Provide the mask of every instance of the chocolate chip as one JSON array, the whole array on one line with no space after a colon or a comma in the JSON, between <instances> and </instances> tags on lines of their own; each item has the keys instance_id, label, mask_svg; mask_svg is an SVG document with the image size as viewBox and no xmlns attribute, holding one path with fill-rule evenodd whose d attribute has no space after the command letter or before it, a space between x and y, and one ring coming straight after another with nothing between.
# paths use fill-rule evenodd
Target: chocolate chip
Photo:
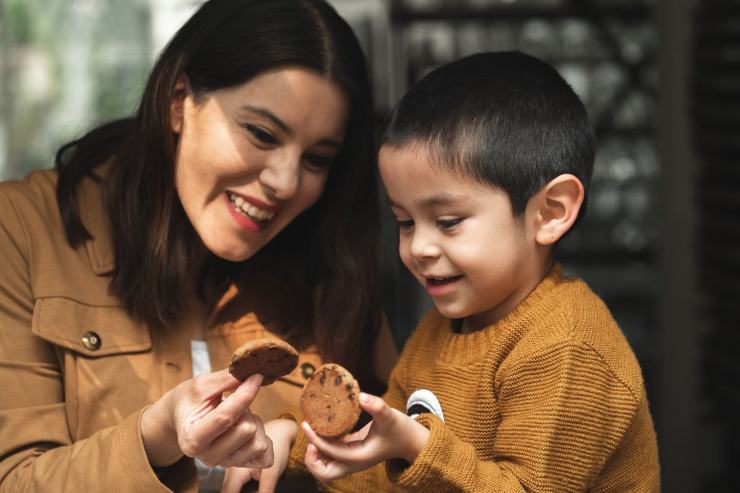
<instances>
[{"instance_id":1,"label":"chocolate chip","mask_svg":"<svg viewBox=\"0 0 740 493\"><path fill-rule=\"evenodd\" d=\"M322 371L321 375L319 380L321 385L324 385L325 383L326 377L326 373Z\"/></svg>"},{"instance_id":2,"label":"chocolate chip","mask_svg":"<svg viewBox=\"0 0 740 493\"><path fill-rule=\"evenodd\" d=\"M336 376L334 382L335 385L340 385L342 381L342 376L340 375L338 376Z\"/></svg>"}]
</instances>

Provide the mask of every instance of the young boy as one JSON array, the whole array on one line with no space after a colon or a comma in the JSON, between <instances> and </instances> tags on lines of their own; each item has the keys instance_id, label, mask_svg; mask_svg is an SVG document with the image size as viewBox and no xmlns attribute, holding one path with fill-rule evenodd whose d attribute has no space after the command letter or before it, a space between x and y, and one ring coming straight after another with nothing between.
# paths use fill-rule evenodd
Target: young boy
<instances>
[{"instance_id":1,"label":"young boy","mask_svg":"<svg viewBox=\"0 0 740 493\"><path fill-rule=\"evenodd\" d=\"M585 198L594 158L594 137L583 104L553 68L531 56L510 52L473 55L435 70L412 88L393 112L379 156L380 173L399 228L401 260L433 298L435 306L408 340L383 398L361 394L361 406L374 417L372 422L355 434L340 441L324 441L303 422L303 434L292 432L275 440L276 462L283 468L287 459L278 444L295 441L288 468L299 466L299 460L332 491L597 491L659 492L659 468L656 439L639 364L604 303L580 280L566 278L553 258L553 247L579 220L585 209Z\"/></svg>"}]
</instances>

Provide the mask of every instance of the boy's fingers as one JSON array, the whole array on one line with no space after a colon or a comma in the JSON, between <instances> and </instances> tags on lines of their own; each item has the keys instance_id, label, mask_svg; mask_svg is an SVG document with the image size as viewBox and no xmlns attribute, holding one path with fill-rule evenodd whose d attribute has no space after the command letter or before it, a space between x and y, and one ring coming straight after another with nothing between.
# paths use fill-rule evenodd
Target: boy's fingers
<instances>
[{"instance_id":1,"label":"boy's fingers","mask_svg":"<svg viewBox=\"0 0 740 493\"><path fill-rule=\"evenodd\" d=\"M318 448L310 443L307 448L305 459L305 463L310 472L318 479L323 482L328 482L343 477L353 471L345 464L323 457Z\"/></svg>"},{"instance_id":2,"label":"boy's fingers","mask_svg":"<svg viewBox=\"0 0 740 493\"><path fill-rule=\"evenodd\" d=\"M335 456L329 451L333 448L338 448L333 446L329 442L315 433L308 423L304 421L301 425L308 440L321 454L331 456Z\"/></svg>"},{"instance_id":3,"label":"boy's fingers","mask_svg":"<svg viewBox=\"0 0 740 493\"><path fill-rule=\"evenodd\" d=\"M392 423L394 416L392 410L382 398L362 392L359 397L359 402L362 408L372 416L375 423L382 428Z\"/></svg>"},{"instance_id":4,"label":"boy's fingers","mask_svg":"<svg viewBox=\"0 0 740 493\"><path fill-rule=\"evenodd\" d=\"M276 466L271 468L262 470L259 478L259 484L258 493L273 493L275 492L280 475L280 471Z\"/></svg>"},{"instance_id":5,"label":"boy's fingers","mask_svg":"<svg viewBox=\"0 0 740 493\"><path fill-rule=\"evenodd\" d=\"M346 443L363 440L367 437L371 424L372 423L367 423L364 427L357 431L353 433L346 435L339 439L341 442Z\"/></svg>"},{"instance_id":6,"label":"boy's fingers","mask_svg":"<svg viewBox=\"0 0 740 493\"><path fill-rule=\"evenodd\" d=\"M243 468L227 468L221 490L221 493L240 493L244 485L252 479L259 480L260 470L254 470Z\"/></svg>"},{"instance_id":7,"label":"boy's fingers","mask_svg":"<svg viewBox=\"0 0 740 493\"><path fill-rule=\"evenodd\" d=\"M328 459L334 459L346 463L352 463L364 459L364 453L363 449L364 441L357 441L346 443L339 441L335 441L331 442L317 435L312 429L308 423L304 421L301 426L310 444L314 446L322 456Z\"/></svg>"}]
</instances>

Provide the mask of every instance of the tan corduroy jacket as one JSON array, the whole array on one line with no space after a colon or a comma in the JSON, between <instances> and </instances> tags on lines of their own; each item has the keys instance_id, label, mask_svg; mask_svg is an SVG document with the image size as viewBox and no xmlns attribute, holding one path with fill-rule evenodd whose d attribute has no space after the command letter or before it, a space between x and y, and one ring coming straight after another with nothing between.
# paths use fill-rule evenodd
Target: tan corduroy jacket
<instances>
[{"instance_id":1,"label":"tan corduroy jacket","mask_svg":"<svg viewBox=\"0 0 740 493\"><path fill-rule=\"evenodd\" d=\"M133 321L109 291L110 274L114 263L100 186L91 180L84 180L80 189L81 220L94 237L73 250L65 239L55 196L56 173L50 170L31 173L23 181L0 183L0 492L91 492L113 487L117 493L134 492L197 491L197 480L192 461L185 459L157 476L148 463L141 440L139 422L142 410L171 388L192 376L190 325L203 323L201 318L189 319L167 330L152 330ZM203 329L214 371L226 367L232 351L249 339L269 335L270 321L258 316L245 298L232 290L208 319L216 321ZM270 386L262 388L250 409L267 420L297 405L302 386L322 358L310 349L301 353L298 366L290 375ZM377 344L379 375L387 375L396 355L386 326Z\"/></svg>"}]
</instances>

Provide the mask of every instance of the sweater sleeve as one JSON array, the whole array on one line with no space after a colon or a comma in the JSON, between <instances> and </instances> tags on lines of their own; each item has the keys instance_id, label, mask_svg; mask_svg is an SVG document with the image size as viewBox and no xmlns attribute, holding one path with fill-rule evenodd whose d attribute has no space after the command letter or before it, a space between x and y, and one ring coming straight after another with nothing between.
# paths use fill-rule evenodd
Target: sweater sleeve
<instances>
[{"instance_id":1,"label":"sweater sleeve","mask_svg":"<svg viewBox=\"0 0 740 493\"><path fill-rule=\"evenodd\" d=\"M586 491L594 483L608 458L625 435L636 414L638 403L630 390L608 368L598 353L586 344L562 344L501 370L497 395L500 412L494 430L481 432L495 434L493 460L481 460L472 445L462 441L434 415L423 415L419 421L431 430L429 444L413 464L403 470L395 463L389 463L388 472L392 481L406 491L480 491L513 492L536 491Z\"/></svg>"},{"instance_id":2,"label":"sweater sleeve","mask_svg":"<svg viewBox=\"0 0 740 493\"><path fill-rule=\"evenodd\" d=\"M175 481L171 484L181 486L183 476L193 478L195 474L183 475L180 467L190 467L184 463L162 471L159 478L148 464L139 430L140 411L129 416L116 426L102 430L83 440L73 441L67 419L66 407L75 403L66 403L61 367L52 345L31 334L31 325L34 303L30 280L28 256L28 234L9 197L0 192L0 305L0 415L0 492L100 491L113 484L118 492L166 492L171 490L159 480L166 476Z\"/></svg>"}]
</instances>

